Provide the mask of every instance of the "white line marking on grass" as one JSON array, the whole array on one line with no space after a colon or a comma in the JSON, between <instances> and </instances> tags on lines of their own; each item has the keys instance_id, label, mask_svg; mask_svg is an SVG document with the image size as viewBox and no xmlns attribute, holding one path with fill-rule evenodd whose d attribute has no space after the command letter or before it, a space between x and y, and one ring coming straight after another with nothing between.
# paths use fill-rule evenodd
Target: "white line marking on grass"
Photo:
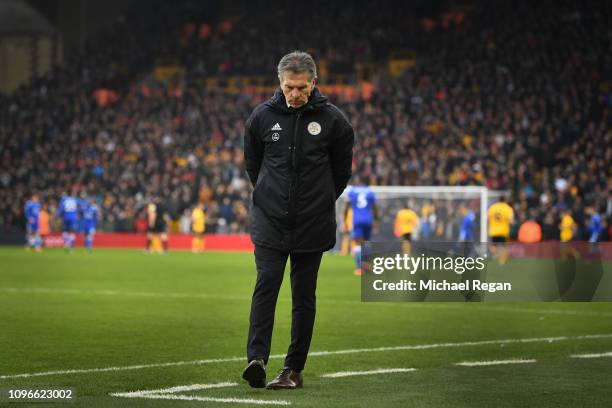
<instances>
[{"instance_id":1,"label":"white line marking on grass","mask_svg":"<svg viewBox=\"0 0 612 408\"><path fill-rule=\"evenodd\" d=\"M258 404L256 405L279 405L286 406L291 405L291 402L284 400L267 400L249 399L227 398L202 397L170 394L151 394L140 397L140 398L164 400L174 400L195 401L206 402L229 403Z\"/></svg>"},{"instance_id":2,"label":"white line marking on grass","mask_svg":"<svg viewBox=\"0 0 612 408\"><path fill-rule=\"evenodd\" d=\"M337 378L353 376L372 375L376 374L393 373L399 373L416 371L416 368L389 368L385 369L381 368L379 369L364 371L352 371L338 372L326 374L321 375L321 377L326 378Z\"/></svg>"},{"instance_id":3,"label":"white line marking on grass","mask_svg":"<svg viewBox=\"0 0 612 408\"><path fill-rule=\"evenodd\" d=\"M612 352L605 352L603 353L583 354L571 355L572 358L591 359L590 358L612 357Z\"/></svg>"},{"instance_id":4,"label":"white line marking on grass","mask_svg":"<svg viewBox=\"0 0 612 408\"><path fill-rule=\"evenodd\" d=\"M42 376L65 375L101 372L121 371L154 368L159 368L189 365L200 365L225 362L246 361L245 357L233 357L231 358L209 359L201 360L181 361L162 363L143 364L139 365L121 366L115 366L99 368L62 370L42 372L17 374L13 375L0 375L0 379L18 378L22 378ZM269 358L276 358L276 356L272 356Z\"/></svg>"},{"instance_id":5,"label":"white line marking on grass","mask_svg":"<svg viewBox=\"0 0 612 408\"><path fill-rule=\"evenodd\" d=\"M176 393L190 391L209 389L237 386L239 384L235 382L221 382L223 383L203 384L196 384L186 385L160 389L150 390L143 390L130 392L120 393L111 394L111 395L124 397L139 396L147 394L159 394Z\"/></svg>"},{"instance_id":6,"label":"white line marking on grass","mask_svg":"<svg viewBox=\"0 0 612 408\"><path fill-rule=\"evenodd\" d=\"M390 307L397 308L401 307L452 310L462 312L468 310L475 312L497 312L530 313L540 314L602 317L612 317L612 313L589 311L544 309L520 308L497 306L476 307L472 304L468 305L463 303L453 304L437 304L383 302L363 302L355 300L339 299L327 299L318 297L317 301L321 304L367 305L364 307ZM70 294L77 295L122 296L188 299L205 299L235 301L251 301L251 296L246 294L242 296L236 295L225 295L201 293L144 292L134 291L101 290L89 289L51 288L25 288L6 287L0 288L0 292L12 293ZM279 298L278 302L290 302L291 298Z\"/></svg>"},{"instance_id":7,"label":"white line marking on grass","mask_svg":"<svg viewBox=\"0 0 612 408\"><path fill-rule=\"evenodd\" d=\"M593 335L571 336L545 337L537 338L525 338L498 340L492 340L474 341L450 343L443 343L416 345L396 346L360 349L352 349L328 351L322 351L309 353L309 356L321 356L339 354L347 354L369 352L399 351L402 350L415 350L441 348L461 347L472 346L520 343L545 342L551 343L558 341L608 338L612 337L612 334L595 334Z\"/></svg>"},{"instance_id":8,"label":"white line marking on grass","mask_svg":"<svg viewBox=\"0 0 612 408\"><path fill-rule=\"evenodd\" d=\"M239 403L265 405L282 405L286 406L292 404L288 401L282 400L239 399L237 398L222 398L182 395L176 395L176 393L190 391L238 386L238 383L232 382L223 382L225 383L203 384L197 384L178 386L168 388L152 390L146 390L129 392L111 393L110 395L115 397L130 398L140 398L166 400L179 400L209 402L230 403Z\"/></svg>"},{"instance_id":9,"label":"white line marking on grass","mask_svg":"<svg viewBox=\"0 0 612 408\"><path fill-rule=\"evenodd\" d=\"M522 343L547 342L551 343L561 341L599 339L612 338L612 334L592 334L588 335L547 337L529 338L522 338L445 343L424 344L355 349L351 349L309 352L309 357L378 352L397 351L460 347ZM60 375L131 370L168 367L174 366L195 365L241 361L247 362L245 357L230 357L228 358L218 358L198 360L147 364L98 368L61 370L30 373L0 375L0 379L25 378L30 377ZM286 354L278 354L269 356L270 359L284 359Z\"/></svg>"},{"instance_id":10,"label":"white line marking on grass","mask_svg":"<svg viewBox=\"0 0 612 408\"><path fill-rule=\"evenodd\" d=\"M501 360L479 361L467 361L463 362L455 363L455 365L460 366L472 367L479 366L489 366L498 365L515 364L519 364L534 363L538 360L534 359L509 359L507 360Z\"/></svg>"}]
</instances>

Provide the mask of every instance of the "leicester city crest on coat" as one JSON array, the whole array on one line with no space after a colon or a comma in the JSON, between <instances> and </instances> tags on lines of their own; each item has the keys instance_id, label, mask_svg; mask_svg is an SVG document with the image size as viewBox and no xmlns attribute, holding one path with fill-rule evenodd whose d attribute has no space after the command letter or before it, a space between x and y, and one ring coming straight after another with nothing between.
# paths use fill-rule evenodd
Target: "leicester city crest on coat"
<instances>
[{"instance_id":1,"label":"leicester city crest on coat","mask_svg":"<svg viewBox=\"0 0 612 408\"><path fill-rule=\"evenodd\" d=\"M312 135L318 135L321 131L321 125L317 122L314 121L309 123L307 128L308 132Z\"/></svg>"}]
</instances>

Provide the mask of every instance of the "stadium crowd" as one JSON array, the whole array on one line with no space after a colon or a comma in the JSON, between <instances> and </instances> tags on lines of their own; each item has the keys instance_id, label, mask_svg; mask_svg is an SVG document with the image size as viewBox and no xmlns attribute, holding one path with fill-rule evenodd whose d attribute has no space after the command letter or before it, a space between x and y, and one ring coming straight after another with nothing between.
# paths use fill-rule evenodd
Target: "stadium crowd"
<instances>
[{"instance_id":1,"label":"stadium crowd","mask_svg":"<svg viewBox=\"0 0 612 408\"><path fill-rule=\"evenodd\" d=\"M178 10L165 6L166 16L127 14L101 41L9 96L0 97L0 230L23 230L23 205L33 191L37 191L52 214L63 192L88 192L100 206L100 230L131 231L138 229L139 210L149 196L162 196L172 217L177 220L199 201L206 203L206 231L247 232L250 191L242 160L242 125L252 109L271 95L269 93L230 93L208 88L196 78L214 75L259 74L274 78L275 61L285 52L298 47L312 51L316 59L329 62L329 72L354 75L355 62L383 64L397 51L408 49L415 53L414 65L397 78L381 73L374 78L374 91L367 97L331 97L348 115L357 136L353 171L372 185L481 185L506 192L520 222L531 218L554 229L563 210L570 209L578 225L577 238L586 238L587 208L592 206L612 225L612 192L610 188L612 153L612 37L607 20L611 6L603 2L586 6L573 2L504 3L478 2L462 19L444 25L441 19L422 20L388 6L366 13L358 7L345 9L338 3L331 8L284 8L280 2L267 13L257 2L245 7L243 20L205 20L220 11L202 10L190 3ZM177 57L188 75L180 87L152 81L150 73L154 59ZM304 27L318 27L299 31L285 21L304 16ZM105 101L93 97L99 89L109 89ZM440 211L453 211L446 205L435 207ZM367 10L375 5L362 2Z\"/></svg>"}]
</instances>

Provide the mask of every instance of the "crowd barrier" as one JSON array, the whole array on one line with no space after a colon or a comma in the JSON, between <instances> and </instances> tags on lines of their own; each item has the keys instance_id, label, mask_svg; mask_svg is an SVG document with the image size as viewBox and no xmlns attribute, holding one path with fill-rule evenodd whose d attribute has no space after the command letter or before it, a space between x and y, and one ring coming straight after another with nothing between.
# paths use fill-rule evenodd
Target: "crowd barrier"
<instances>
[{"instance_id":1,"label":"crowd barrier","mask_svg":"<svg viewBox=\"0 0 612 408\"><path fill-rule=\"evenodd\" d=\"M612 242L604 242L596 244L596 247L586 241L574 241L567 243L561 243L557 241L545 241L532 244L513 242L508 244L508 253L511 258L543 258L554 259L567 253L570 247L582 256L592 256L596 248L597 257L604 261L612 261ZM94 248L121 248L144 249L146 244L146 235L142 233L106 233L102 232L95 235ZM205 235L205 246L206 250L253 251L254 247L248 234L218 234L212 233ZM169 234L169 250L175 249L188 250L192 248L192 234ZM25 237L23 233L0 233L0 245L25 245ZM63 246L62 233L54 233L44 237L44 246L50 248ZM77 234L76 247L82 247L84 239L83 234Z\"/></svg>"},{"instance_id":2,"label":"crowd barrier","mask_svg":"<svg viewBox=\"0 0 612 408\"><path fill-rule=\"evenodd\" d=\"M94 248L133 248L144 249L146 245L146 235L141 233L96 233L94 240ZM248 234L205 234L205 249L210 250L249 251L253 251L253 245ZM192 236L188 234L170 234L168 244L170 250L175 249L192 249ZM52 234L45 237L44 242L45 247L59 247L63 246L63 239L61 234ZM82 247L84 239L83 234L77 234L76 247Z\"/></svg>"},{"instance_id":3,"label":"crowd barrier","mask_svg":"<svg viewBox=\"0 0 612 408\"><path fill-rule=\"evenodd\" d=\"M597 259L605 261L612 261L612 242L605 242L593 244L585 241L573 241L569 242L549 241L530 243L513 242L508 244L508 253L510 258L535 258L556 259L569 256L567 255L578 256L584 259Z\"/></svg>"}]
</instances>

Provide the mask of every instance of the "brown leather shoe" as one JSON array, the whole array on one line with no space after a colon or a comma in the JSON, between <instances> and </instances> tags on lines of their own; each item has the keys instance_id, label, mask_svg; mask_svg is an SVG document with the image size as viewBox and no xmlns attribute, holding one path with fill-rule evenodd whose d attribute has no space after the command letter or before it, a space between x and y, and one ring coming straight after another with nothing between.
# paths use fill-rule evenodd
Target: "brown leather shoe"
<instances>
[{"instance_id":1,"label":"brown leather shoe","mask_svg":"<svg viewBox=\"0 0 612 408\"><path fill-rule=\"evenodd\" d=\"M266 385L265 380L266 376L265 369L265 364L263 359L253 359L245 369L242 376L244 380L246 380L252 388L264 388Z\"/></svg>"},{"instance_id":2,"label":"brown leather shoe","mask_svg":"<svg viewBox=\"0 0 612 408\"><path fill-rule=\"evenodd\" d=\"M301 373L294 370L288 367L286 367L281 370L276 378L272 381L267 384L266 388L275 390L284 389L292 389L301 388L303 385L303 378Z\"/></svg>"}]
</instances>

